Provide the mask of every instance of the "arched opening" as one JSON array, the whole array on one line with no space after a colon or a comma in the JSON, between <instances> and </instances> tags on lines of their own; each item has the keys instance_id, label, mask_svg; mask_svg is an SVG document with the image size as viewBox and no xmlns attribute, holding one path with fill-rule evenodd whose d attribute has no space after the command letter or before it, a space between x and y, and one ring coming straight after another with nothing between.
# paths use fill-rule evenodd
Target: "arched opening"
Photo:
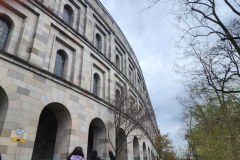
<instances>
[{"instance_id":1,"label":"arched opening","mask_svg":"<svg viewBox=\"0 0 240 160\"><path fill-rule=\"evenodd\" d=\"M116 55L116 67L119 69L121 69L120 66L121 68L120 63L120 59L118 55Z\"/></svg>"},{"instance_id":2,"label":"arched opening","mask_svg":"<svg viewBox=\"0 0 240 160\"><path fill-rule=\"evenodd\" d=\"M0 49L4 49L7 42L8 38L11 28L11 24L7 17L4 17L6 16L0 14Z\"/></svg>"},{"instance_id":3,"label":"arched opening","mask_svg":"<svg viewBox=\"0 0 240 160\"><path fill-rule=\"evenodd\" d=\"M154 160L154 154L152 150L151 153L152 160Z\"/></svg>"},{"instance_id":4,"label":"arched opening","mask_svg":"<svg viewBox=\"0 0 240 160\"><path fill-rule=\"evenodd\" d=\"M137 137L135 136L133 140L133 152L134 160L140 160L140 154L139 147L139 143Z\"/></svg>"},{"instance_id":5,"label":"arched opening","mask_svg":"<svg viewBox=\"0 0 240 160\"><path fill-rule=\"evenodd\" d=\"M116 154L117 159L122 160L126 160L128 159L127 152L127 138L124 130L122 129L120 129L116 135L117 135L116 140L116 148L117 148L119 152L117 153Z\"/></svg>"},{"instance_id":6,"label":"arched opening","mask_svg":"<svg viewBox=\"0 0 240 160\"><path fill-rule=\"evenodd\" d=\"M148 160L151 160L150 149L148 146Z\"/></svg>"},{"instance_id":7,"label":"arched opening","mask_svg":"<svg viewBox=\"0 0 240 160\"><path fill-rule=\"evenodd\" d=\"M106 149L107 137L106 128L102 120L98 118L96 118L92 120L89 127L88 142L87 159L89 159L91 151L93 150L97 150L98 154L98 156L105 160L106 156Z\"/></svg>"},{"instance_id":8,"label":"arched opening","mask_svg":"<svg viewBox=\"0 0 240 160\"><path fill-rule=\"evenodd\" d=\"M73 17L73 10L69 5L65 5L64 7L63 14L63 21L69 25L71 25Z\"/></svg>"},{"instance_id":9,"label":"arched opening","mask_svg":"<svg viewBox=\"0 0 240 160\"><path fill-rule=\"evenodd\" d=\"M95 45L98 50L102 52L102 39L101 35L97 33L95 36Z\"/></svg>"},{"instance_id":10,"label":"arched opening","mask_svg":"<svg viewBox=\"0 0 240 160\"><path fill-rule=\"evenodd\" d=\"M93 94L99 97L100 97L100 77L96 72L93 76Z\"/></svg>"},{"instance_id":11,"label":"arched opening","mask_svg":"<svg viewBox=\"0 0 240 160\"><path fill-rule=\"evenodd\" d=\"M56 103L51 103L46 106L42 111L40 115L37 132L33 150L32 159L33 160L37 160L42 159L47 160L58 159L62 159L67 158L70 141L70 132L72 123L71 121L71 117L69 111L62 104Z\"/></svg>"},{"instance_id":12,"label":"arched opening","mask_svg":"<svg viewBox=\"0 0 240 160\"><path fill-rule=\"evenodd\" d=\"M143 159L146 160L147 160L147 152L145 142L143 142Z\"/></svg>"},{"instance_id":13,"label":"arched opening","mask_svg":"<svg viewBox=\"0 0 240 160\"><path fill-rule=\"evenodd\" d=\"M54 74L55 74L60 77L63 78L64 74L64 70L66 59L66 53L62 50L58 50L56 56L56 58L54 70Z\"/></svg>"},{"instance_id":14,"label":"arched opening","mask_svg":"<svg viewBox=\"0 0 240 160\"><path fill-rule=\"evenodd\" d=\"M3 128L7 112L8 106L8 98L6 93L2 87L0 87L0 135L1 135Z\"/></svg>"}]
</instances>

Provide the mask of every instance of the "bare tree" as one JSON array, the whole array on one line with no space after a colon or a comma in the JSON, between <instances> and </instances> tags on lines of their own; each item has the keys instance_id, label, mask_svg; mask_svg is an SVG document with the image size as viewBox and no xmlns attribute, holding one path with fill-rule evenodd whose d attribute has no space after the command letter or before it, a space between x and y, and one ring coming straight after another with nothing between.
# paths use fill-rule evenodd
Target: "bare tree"
<instances>
[{"instance_id":1,"label":"bare tree","mask_svg":"<svg viewBox=\"0 0 240 160\"><path fill-rule=\"evenodd\" d=\"M183 74L185 78L184 80L188 91L185 101L180 102L185 107L186 121L186 132L185 137L188 143L190 154L189 158L200 159L206 159L206 156L217 159L239 159L239 142L237 137L239 137L238 128L239 119L235 119L238 114L238 110L240 87L240 76L239 72L240 52L240 19L239 15L240 7L239 2L234 0L178 0L179 10L177 14L177 19L179 24L178 28L182 34L180 46L184 49L182 66L177 69L178 72ZM205 152L201 147L207 148L208 152ZM204 140L209 142L204 144ZM203 151L206 155L202 155Z\"/></svg>"},{"instance_id":2,"label":"bare tree","mask_svg":"<svg viewBox=\"0 0 240 160\"><path fill-rule=\"evenodd\" d=\"M180 46L185 49L185 58L191 59L189 64L185 65L189 61L185 61L184 67L187 68L181 68L180 72L187 71L184 73L190 74L192 79L205 78L206 85L204 87L208 86L207 89L213 89L220 92L229 93L240 93L240 84L239 86L240 78L239 66L240 58L240 2L236 0L170 0L177 6L173 14L175 14L177 19L177 27L182 34ZM159 0L150 0L150 6L152 6L163 1ZM201 67L195 65L200 63Z\"/></svg>"},{"instance_id":3,"label":"bare tree","mask_svg":"<svg viewBox=\"0 0 240 160\"><path fill-rule=\"evenodd\" d=\"M239 133L237 128L239 121L238 117L240 116L238 110L240 94L240 27L240 4L239 0L172 0L178 7L174 13L177 19L177 27L182 34L179 45L183 50L183 60L177 68L177 72L183 74L184 78L183 82L186 86L187 91L185 94L187 99L182 99L181 104L184 106L187 119L186 132L186 138L189 144L190 149L194 159L201 159L197 152L196 139L203 143L203 139L214 140L219 143L208 143L208 149L217 151L221 150L228 159L239 159L239 149L238 142ZM153 0L154 4L162 2L159 0ZM224 132L220 129L224 127ZM214 156L218 156L216 151Z\"/></svg>"},{"instance_id":4,"label":"bare tree","mask_svg":"<svg viewBox=\"0 0 240 160\"><path fill-rule=\"evenodd\" d=\"M196 79L196 77L204 78L205 81L200 80L207 83L203 86L207 89L213 89L220 92L229 93L240 93L240 87L239 82L240 78L239 69L239 58L240 54L239 37L240 30L239 28L240 24L239 17L234 11L240 10L240 6L236 7L237 3L232 1L226 1L222 2L213 0L181 0L180 2L182 6L182 15L177 18L183 24L180 28L183 33L183 38L186 48L185 53L186 57L194 59L194 65L198 64L202 66L198 67L189 66L193 69L186 71L189 73ZM228 10L231 14L230 18L223 15L220 10L224 10ZM237 8L233 11L234 7Z\"/></svg>"},{"instance_id":5,"label":"bare tree","mask_svg":"<svg viewBox=\"0 0 240 160\"><path fill-rule=\"evenodd\" d=\"M120 159L122 153L126 155L126 145L133 142L133 133L134 131L134 136L135 136L139 139L140 139L147 136L150 140L151 138L151 134L156 134L156 132L154 128L153 127L151 120L155 117L154 112L151 112L146 108L138 104L136 100L135 100L131 97L129 97L126 90L121 90L121 92L117 92L116 95L113 106L115 110L113 114L114 114L114 119L113 121L108 123L107 125L108 130L107 131L109 139L108 139L116 155L116 159ZM112 140L110 137L114 137L116 138ZM140 133L138 134L136 136L136 133Z\"/></svg>"}]
</instances>

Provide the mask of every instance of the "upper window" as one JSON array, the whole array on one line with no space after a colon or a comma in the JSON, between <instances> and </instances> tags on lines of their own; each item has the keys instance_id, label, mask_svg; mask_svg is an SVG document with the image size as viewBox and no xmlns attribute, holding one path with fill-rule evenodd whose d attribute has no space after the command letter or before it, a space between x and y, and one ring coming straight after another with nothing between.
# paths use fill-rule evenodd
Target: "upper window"
<instances>
[{"instance_id":1,"label":"upper window","mask_svg":"<svg viewBox=\"0 0 240 160\"><path fill-rule=\"evenodd\" d=\"M129 69L129 79L132 84L133 82L133 77L132 70Z\"/></svg>"},{"instance_id":2,"label":"upper window","mask_svg":"<svg viewBox=\"0 0 240 160\"><path fill-rule=\"evenodd\" d=\"M135 80L134 71L130 66L129 71L129 78L130 82L134 85L135 84Z\"/></svg>"},{"instance_id":3,"label":"upper window","mask_svg":"<svg viewBox=\"0 0 240 160\"><path fill-rule=\"evenodd\" d=\"M116 66L118 69L122 69L120 67L120 59L118 55L116 55Z\"/></svg>"},{"instance_id":4,"label":"upper window","mask_svg":"<svg viewBox=\"0 0 240 160\"><path fill-rule=\"evenodd\" d=\"M64 6L63 15L63 21L67 23L69 26L71 24L71 20L73 15L73 11L71 7L67 5Z\"/></svg>"},{"instance_id":5,"label":"upper window","mask_svg":"<svg viewBox=\"0 0 240 160\"><path fill-rule=\"evenodd\" d=\"M117 89L115 95L116 104L120 102L118 102L120 99L121 93L119 89Z\"/></svg>"},{"instance_id":6,"label":"upper window","mask_svg":"<svg viewBox=\"0 0 240 160\"><path fill-rule=\"evenodd\" d=\"M96 72L93 76L93 94L97 96L100 96L100 77Z\"/></svg>"},{"instance_id":7,"label":"upper window","mask_svg":"<svg viewBox=\"0 0 240 160\"><path fill-rule=\"evenodd\" d=\"M124 105L121 104L123 103L121 97L121 93L119 89L117 89L115 93L115 105L118 109L123 111L124 109Z\"/></svg>"},{"instance_id":8,"label":"upper window","mask_svg":"<svg viewBox=\"0 0 240 160\"><path fill-rule=\"evenodd\" d=\"M63 51L58 51L56 57L55 65L54 70L54 74L59 75L57 76L63 77L64 68L65 60L66 59Z\"/></svg>"},{"instance_id":9,"label":"upper window","mask_svg":"<svg viewBox=\"0 0 240 160\"><path fill-rule=\"evenodd\" d=\"M5 45L6 44L10 29L10 27L9 23L5 20L1 18L0 19L0 49L4 49Z\"/></svg>"},{"instance_id":10,"label":"upper window","mask_svg":"<svg viewBox=\"0 0 240 160\"><path fill-rule=\"evenodd\" d=\"M101 38L100 34L97 33L95 37L95 44L96 48L100 51L102 51L102 36Z\"/></svg>"}]
</instances>

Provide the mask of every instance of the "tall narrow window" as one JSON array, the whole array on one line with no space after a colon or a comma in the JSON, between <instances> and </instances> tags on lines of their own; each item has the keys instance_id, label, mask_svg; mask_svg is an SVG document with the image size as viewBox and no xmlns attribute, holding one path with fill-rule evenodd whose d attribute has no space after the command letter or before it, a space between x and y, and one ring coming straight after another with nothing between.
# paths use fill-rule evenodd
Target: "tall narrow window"
<instances>
[{"instance_id":1,"label":"tall narrow window","mask_svg":"<svg viewBox=\"0 0 240 160\"><path fill-rule=\"evenodd\" d=\"M5 45L6 44L10 29L10 27L9 23L5 20L1 18L0 19L0 49L4 49Z\"/></svg>"},{"instance_id":2,"label":"tall narrow window","mask_svg":"<svg viewBox=\"0 0 240 160\"><path fill-rule=\"evenodd\" d=\"M119 90L120 89L117 89L115 95L115 104L118 108L118 105L120 105L120 101L121 99L120 98L121 94Z\"/></svg>"},{"instance_id":3,"label":"tall narrow window","mask_svg":"<svg viewBox=\"0 0 240 160\"><path fill-rule=\"evenodd\" d=\"M131 83L132 81L132 72L133 71L129 70L129 79Z\"/></svg>"},{"instance_id":4,"label":"tall narrow window","mask_svg":"<svg viewBox=\"0 0 240 160\"><path fill-rule=\"evenodd\" d=\"M63 21L69 25L71 24L72 14L73 16L73 11L71 7L67 5L64 6L63 15Z\"/></svg>"},{"instance_id":5,"label":"tall narrow window","mask_svg":"<svg viewBox=\"0 0 240 160\"><path fill-rule=\"evenodd\" d=\"M98 74L96 72L93 77L93 94L97 96L100 96L100 78Z\"/></svg>"},{"instance_id":6,"label":"tall narrow window","mask_svg":"<svg viewBox=\"0 0 240 160\"><path fill-rule=\"evenodd\" d=\"M137 82L138 80L137 88L140 93L141 91L140 92L141 87L141 83L139 77L138 79Z\"/></svg>"},{"instance_id":7,"label":"tall narrow window","mask_svg":"<svg viewBox=\"0 0 240 160\"><path fill-rule=\"evenodd\" d=\"M100 34L97 33L95 37L95 44L96 48L100 51L102 51L102 36L101 38Z\"/></svg>"},{"instance_id":8,"label":"tall narrow window","mask_svg":"<svg viewBox=\"0 0 240 160\"><path fill-rule=\"evenodd\" d=\"M116 66L119 70L120 68L120 59L118 55L116 55Z\"/></svg>"},{"instance_id":9,"label":"tall narrow window","mask_svg":"<svg viewBox=\"0 0 240 160\"><path fill-rule=\"evenodd\" d=\"M62 51L58 51L56 57L55 65L54 70L54 74L59 75L57 76L63 77L64 68L65 58L64 53Z\"/></svg>"}]
</instances>

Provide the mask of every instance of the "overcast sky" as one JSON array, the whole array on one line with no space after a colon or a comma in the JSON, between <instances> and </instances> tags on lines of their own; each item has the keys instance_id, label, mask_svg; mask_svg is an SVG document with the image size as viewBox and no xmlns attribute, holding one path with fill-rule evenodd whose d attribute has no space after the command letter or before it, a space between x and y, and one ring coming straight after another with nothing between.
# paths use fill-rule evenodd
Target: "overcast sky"
<instances>
[{"instance_id":1,"label":"overcast sky","mask_svg":"<svg viewBox=\"0 0 240 160\"><path fill-rule=\"evenodd\" d=\"M112 16L119 26L125 35L133 49L139 61L145 79L152 103L154 108L159 108L156 114L159 128L162 134L168 133L173 142L174 146L178 147L184 144L181 131L182 123L181 106L177 103L176 98L177 94L180 94L181 88L180 84L177 81L177 77L173 71L174 64L177 58L177 49L175 45L177 38L177 33L173 26L174 20L173 16L170 13L172 9L171 4L166 2L163 2L149 9L144 10L149 4L149 0L101 0L102 3Z\"/></svg>"}]
</instances>

